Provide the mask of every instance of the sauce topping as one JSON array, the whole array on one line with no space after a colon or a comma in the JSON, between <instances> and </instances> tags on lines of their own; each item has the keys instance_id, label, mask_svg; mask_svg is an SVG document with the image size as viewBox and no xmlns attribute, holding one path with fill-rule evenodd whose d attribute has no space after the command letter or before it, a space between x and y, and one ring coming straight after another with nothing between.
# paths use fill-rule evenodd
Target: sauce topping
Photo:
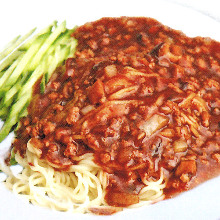
<instances>
[{"instance_id":1,"label":"sauce topping","mask_svg":"<svg viewBox=\"0 0 220 220\"><path fill-rule=\"evenodd\" d=\"M67 60L65 66L58 68L47 86L44 94L34 93L33 99L29 109L29 115L21 120L21 126L17 133L13 146L24 157L28 140L36 148L39 156L60 170L67 170L73 164L77 164L77 157L88 152L93 152L95 162L108 173L109 181L106 191L105 199L109 205L125 207L139 202L138 194L144 186L144 180L156 180L160 178L162 168L166 182L165 195L168 198L179 192L187 190L220 173L220 43L210 39L201 37L189 38L179 31L174 30L150 18L105 18L84 25L77 28L73 35L79 41L75 57Z\"/></svg>"}]
</instances>

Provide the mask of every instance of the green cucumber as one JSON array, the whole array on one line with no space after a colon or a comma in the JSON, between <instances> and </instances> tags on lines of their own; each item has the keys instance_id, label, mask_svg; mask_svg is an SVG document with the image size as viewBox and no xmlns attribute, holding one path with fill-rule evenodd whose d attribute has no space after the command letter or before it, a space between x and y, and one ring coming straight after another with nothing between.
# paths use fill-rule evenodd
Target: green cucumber
<instances>
[{"instance_id":1,"label":"green cucumber","mask_svg":"<svg viewBox=\"0 0 220 220\"><path fill-rule=\"evenodd\" d=\"M20 35L16 37L8 43L0 54L0 60L4 59L9 53L8 52L9 48L16 43L21 36L22 35Z\"/></svg>"},{"instance_id":2,"label":"green cucumber","mask_svg":"<svg viewBox=\"0 0 220 220\"><path fill-rule=\"evenodd\" d=\"M7 56L21 44L28 38L33 34L36 29L37 28L35 28L31 30L26 34L22 37L19 36L17 37L13 40L12 40L11 44L8 44L11 46L6 47L6 49L2 52L0 54L0 60L1 60Z\"/></svg>"},{"instance_id":3,"label":"green cucumber","mask_svg":"<svg viewBox=\"0 0 220 220\"><path fill-rule=\"evenodd\" d=\"M10 56L3 60L0 64L0 72L8 68L13 62L15 60L22 54L24 53L20 51L14 51Z\"/></svg>"},{"instance_id":4,"label":"green cucumber","mask_svg":"<svg viewBox=\"0 0 220 220\"><path fill-rule=\"evenodd\" d=\"M77 43L77 41L71 37L72 30L67 29L65 21L58 26L56 20L51 24L37 34L24 41L21 40L24 39L29 35L19 38L17 37L14 41L8 45L1 56L5 56L11 49L12 52L5 57L0 64L0 118L5 121L3 126L0 131L0 142L4 139L19 121L20 118L27 115L27 107L31 99L32 93L32 89L35 83L42 77L41 83L40 84L41 92L44 92L46 85L55 69L74 53ZM30 36L34 29L29 32ZM18 45L20 41L22 43Z\"/></svg>"},{"instance_id":5,"label":"green cucumber","mask_svg":"<svg viewBox=\"0 0 220 220\"><path fill-rule=\"evenodd\" d=\"M20 61L22 57L21 55L17 60L14 61L11 65L4 73L1 77L0 80L0 89L1 87L0 91L2 88L1 88L5 83L6 81L10 76Z\"/></svg>"},{"instance_id":6,"label":"green cucumber","mask_svg":"<svg viewBox=\"0 0 220 220\"><path fill-rule=\"evenodd\" d=\"M31 45L31 46L24 55L21 60L18 64L13 72L8 79L5 85L5 86L12 85L16 82L18 78L22 73L22 72L26 67L29 63L32 58L36 53L39 49L43 42L43 40L42 39L38 39L35 43L36 44Z\"/></svg>"},{"instance_id":7,"label":"green cucumber","mask_svg":"<svg viewBox=\"0 0 220 220\"><path fill-rule=\"evenodd\" d=\"M61 25L56 28L55 29L53 33L52 31L52 33L45 41L43 45L42 45L32 61L30 65L30 67L34 69L39 63L43 56L49 48L51 45L56 39L60 34L66 30L66 22L64 21Z\"/></svg>"},{"instance_id":8,"label":"green cucumber","mask_svg":"<svg viewBox=\"0 0 220 220\"><path fill-rule=\"evenodd\" d=\"M19 48L19 50L25 51L29 49L30 47L34 42L35 40L36 42L36 39L42 35L49 33L51 33L53 27L56 26L57 22L58 21L53 21L52 24L51 24L44 28L38 33L31 38L22 45Z\"/></svg>"},{"instance_id":9,"label":"green cucumber","mask_svg":"<svg viewBox=\"0 0 220 220\"><path fill-rule=\"evenodd\" d=\"M0 142L2 142L7 136L10 132L13 126L19 121L20 117L19 117L22 113L27 105L28 105L31 97L31 93L27 93L26 96L22 97L22 99L18 100L12 107L8 117L0 131Z\"/></svg>"}]
</instances>

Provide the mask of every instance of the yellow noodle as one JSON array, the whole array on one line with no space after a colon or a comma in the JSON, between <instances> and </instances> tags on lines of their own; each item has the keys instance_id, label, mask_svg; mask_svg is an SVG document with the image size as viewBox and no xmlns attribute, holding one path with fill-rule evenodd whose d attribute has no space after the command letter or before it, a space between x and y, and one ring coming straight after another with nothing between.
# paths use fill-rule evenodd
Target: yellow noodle
<instances>
[{"instance_id":1,"label":"yellow noodle","mask_svg":"<svg viewBox=\"0 0 220 220\"><path fill-rule=\"evenodd\" d=\"M89 153L82 156L80 158L79 164L71 166L69 171L57 171L45 162L37 157L37 155L32 153L32 146L28 145L26 156L25 158L21 158L19 154L16 154L16 159L23 168L22 172L15 176L10 174L5 183L8 188L14 192L28 199L32 204L50 208L54 210L84 213L89 212L90 208L103 207L108 207L104 199L105 195L105 190L108 181L107 176L108 176L93 160L93 154ZM140 202L127 208L133 208L149 204L158 200L163 199L163 189L165 186L163 176L157 181L143 181L146 185L141 191L139 195Z\"/></svg>"}]
</instances>

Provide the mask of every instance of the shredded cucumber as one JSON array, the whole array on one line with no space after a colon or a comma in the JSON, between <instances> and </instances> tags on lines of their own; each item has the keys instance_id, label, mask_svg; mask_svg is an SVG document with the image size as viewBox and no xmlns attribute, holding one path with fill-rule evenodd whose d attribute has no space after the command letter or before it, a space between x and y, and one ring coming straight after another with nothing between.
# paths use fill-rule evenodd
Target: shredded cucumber
<instances>
[{"instance_id":1,"label":"shredded cucumber","mask_svg":"<svg viewBox=\"0 0 220 220\"><path fill-rule=\"evenodd\" d=\"M34 28L23 37L19 36L12 40L0 54L0 117L4 122L3 126L0 131L0 143L4 140L9 133L19 121L19 119L27 114L27 107L30 102L32 94L32 88L37 81L41 78L40 89L43 94L46 85L55 69L60 65L69 57L73 57L78 42L70 36L74 29L67 29L65 20L59 26L57 21L54 22L36 34L32 34L35 30Z\"/></svg>"},{"instance_id":2,"label":"shredded cucumber","mask_svg":"<svg viewBox=\"0 0 220 220\"><path fill-rule=\"evenodd\" d=\"M21 44L30 36L31 36L36 29L35 27L34 29L30 30L27 34L22 37L20 37L20 35L10 42L8 46L6 48L0 55L0 60L1 60L7 56L17 47Z\"/></svg>"}]
</instances>

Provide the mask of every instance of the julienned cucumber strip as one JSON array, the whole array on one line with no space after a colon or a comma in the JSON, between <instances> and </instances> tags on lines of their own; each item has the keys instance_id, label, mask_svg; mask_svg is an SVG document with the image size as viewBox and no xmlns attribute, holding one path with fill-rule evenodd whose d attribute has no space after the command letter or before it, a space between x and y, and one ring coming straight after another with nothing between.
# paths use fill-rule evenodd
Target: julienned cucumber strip
<instances>
[{"instance_id":1,"label":"julienned cucumber strip","mask_svg":"<svg viewBox=\"0 0 220 220\"><path fill-rule=\"evenodd\" d=\"M60 26L55 29L53 33L46 38L48 34L44 34L45 41L44 42L39 50L34 56L32 60L32 63L34 60L35 65L39 64L41 62L44 62L47 56L51 54L46 53L52 51L59 45L56 41L56 47L51 45L54 41L57 36L59 36L61 32L65 30L65 23L63 22ZM28 76L28 71L32 71L30 70L34 69L36 70L31 74L31 76L27 81L23 87L21 91L23 93L19 93L17 98L21 98L23 94L32 88L32 87L39 78L45 71L45 67L42 65L36 67L31 65L34 65L32 64L24 64L26 67L26 72ZM4 97L3 101L3 105L8 106L12 103L12 99L15 94L16 94L19 87L15 84L8 92L6 96ZM59 62L53 62L56 63L56 66L61 63ZM25 74L23 77L24 82L26 78ZM44 55L46 55L46 57L42 60L44 61L41 61ZM60 38L61 43L64 38ZM48 67L50 67L49 63L48 62ZM50 50L48 49L50 46ZM55 69L54 67L53 72ZM43 50L40 49L44 48L43 49Z\"/></svg>"},{"instance_id":2,"label":"julienned cucumber strip","mask_svg":"<svg viewBox=\"0 0 220 220\"><path fill-rule=\"evenodd\" d=\"M76 47L77 42L75 41L77 40L73 40L71 44L62 48L61 49L61 46L54 47L56 48L55 51L53 51L54 54L48 57L47 66L48 64L48 71L43 77L40 86L41 93L44 93L45 88L45 84L49 81L49 79L56 68L58 66L68 57L71 56L71 53L74 53L74 46Z\"/></svg>"},{"instance_id":3,"label":"julienned cucumber strip","mask_svg":"<svg viewBox=\"0 0 220 220\"><path fill-rule=\"evenodd\" d=\"M0 65L0 118L4 120L5 122L0 132L0 143L8 135L14 125L18 123L20 118L27 115L27 107L30 101L32 94L32 88L38 79L43 76L43 80L44 84L41 90L45 90L45 86L56 67L69 57L74 55L75 49L77 42L71 35L74 29L70 30L66 28L66 21L59 25L57 25L57 20L36 35L33 36L21 45L16 46L11 43L5 50L16 47L11 54L6 57ZM14 41L15 43L22 39L22 37Z\"/></svg>"},{"instance_id":4,"label":"julienned cucumber strip","mask_svg":"<svg viewBox=\"0 0 220 220\"><path fill-rule=\"evenodd\" d=\"M1 71L10 65L12 64L10 62L17 58L19 55L19 53L23 53L25 51L29 49L29 48L34 42L37 38L46 33L51 33L52 28L57 25L57 21L54 21L54 22L45 28L43 29L37 34L32 37L22 44L18 46L16 50L6 58L5 59L1 64L0 62L0 71ZM31 33L34 29L33 29L27 33ZM10 42L9 45L11 45Z\"/></svg>"},{"instance_id":5,"label":"julienned cucumber strip","mask_svg":"<svg viewBox=\"0 0 220 220\"><path fill-rule=\"evenodd\" d=\"M42 57L46 52L51 45L60 34L66 30L66 22L64 21L61 25L57 27L51 35L46 39L44 43L39 50L32 61L32 64L31 62L30 67L34 69L35 67L36 69L36 67L40 61Z\"/></svg>"},{"instance_id":6,"label":"julienned cucumber strip","mask_svg":"<svg viewBox=\"0 0 220 220\"><path fill-rule=\"evenodd\" d=\"M26 54L26 57L25 57L23 62L29 62L29 59L31 59L31 53L36 53L38 50L40 46L39 44L44 42L42 41L51 33L52 25L50 25L41 31L41 32L34 36L26 42L22 45L24 46L20 46L9 56L0 64L0 71L1 71L8 66L12 64L13 60L14 60L19 57L19 59L21 54ZM22 70L22 66L19 61L19 66L13 74L9 80L12 78L16 79L17 76L19 76L19 72ZM14 82L14 80L10 82L11 86ZM33 29L28 33L30 33L35 29ZM25 51L25 47L26 49L28 51ZM3 85L0 85L0 89L1 87ZM37 45L39 46L37 49ZM26 46L30 45L29 46L29 47ZM16 77L13 76L15 75ZM53 23L55 23L54 21Z\"/></svg>"},{"instance_id":7,"label":"julienned cucumber strip","mask_svg":"<svg viewBox=\"0 0 220 220\"><path fill-rule=\"evenodd\" d=\"M40 48L33 57L30 64L27 63L31 61L29 60L27 60L23 59L23 65L20 72L20 74L18 70L18 75L15 75L16 77L20 75L25 68L27 74L26 75L28 75L28 71L31 71L35 69L36 67L40 62L47 51L51 45L56 39L60 34L66 30L65 26L66 24L64 21L61 25L56 28L52 34L48 35L48 33L46 32L40 36L38 40L42 39L43 41ZM17 87L14 88L14 86L7 92L11 95L7 95L7 97L5 97L2 104L7 106L11 104L11 101L10 101L16 93L17 91L16 92ZM28 88L30 89L39 77L38 76L40 73L40 77L42 73L43 75L44 69L42 68L41 70L35 71L32 74L32 82ZM24 82L26 77L26 76L25 75L23 76ZM52 28L47 29L50 31L51 29ZM37 72L37 76L35 76L36 74ZM26 93L26 91L24 88L23 91L25 90ZM26 55L27 54L23 55L26 56ZM21 93L24 94L24 93L25 92ZM29 52L28 50L27 53Z\"/></svg>"},{"instance_id":8,"label":"julienned cucumber strip","mask_svg":"<svg viewBox=\"0 0 220 220\"><path fill-rule=\"evenodd\" d=\"M36 82L42 75L45 71L45 62L42 62L41 64L37 66L37 67L32 74L26 83L22 86L22 91L21 89L19 93L18 94L17 100L18 98L18 100L23 98L23 97L27 92L31 91L32 88Z\"/></svg>"},{"instance_id":9,"label":"julienned cucumber strip","mask_svg":"<svg viewBox=\"0 0 220 220\"><path fill-rule=\"evenodd\" d=\"M6 121L1 129L0 134L0 142L2 142L7 136L10 132L12 127L19 121L19 114L24 111L24 109L27 105L29 102L31 97L31 93L27 93L24 97L15 103L12 107L8 117Z\"/></svg>"},{"instance_id":10,"label":"julienned cucumber strip","mask_svg":"<svg viewBox=\"0 0 220 220\"><path fill-rule=\"evenodd\" d=\"M0 118L5 121L5 119L7 115L9 110L7 109L9 108L3 107L0 109Z\"/></svg>"},{"instance_id":11,"label":"julienned cucumber strip","mask_svg":"<svg viewBox=\"0 0 220 220\"><path fill-rule=\"evenodd\" d=\"M3 48L1 53L0 54L0 60L2 60L5 56L5 55L11 46L15 44L21 36L22 35L19 35L13 39Z\"/></svg>"},{"instance_id":12,"label":"julienned cucumber strip","mask_svg":"<svg viewBox=\"0 0 220 220\"><path fill-rule=\"evenodd\" d=\"M71 46L67 46L69 47L59 48L58 47L56 51L55 52L54 57L56 57L56 61L54 62L49 63L51 64L48 69L48 77L49 79L56 68L56 66L57 66L63 62L66 58L67 57L71 56L71 54L69 53L74 52L76 51L71 51Z\"/></svg>"},{"instance_id":13,"label":"julienned cucumber strip","mask_svg":"<svg viewBox=\"0 0 220 220\"><path fill-rule=\"evenodd\" d=\"M36 52L36 50L37 52L44 41L44 39L39 39L35 42L36 43L31 45L31 46L24 55L23 57L13 72L8 79L5 85L5 86L12 85L15 83L22 72L28 64Z\"/></svg>"},{"instance_id":14,"label":"julienned cucumber strip","mask_svg":"<svg viewBox=\"0 0 220 220\"><path fill-rule=\"evenodd\" d=\"M16 43L21 36L22 35L20 35L16 37L8 43L0 54L0 60L2 60L4 58L9 54L8 51L11 46Z\"/></svg>"},{"instance_id":15,"label":"julienned cucumber strip","mask_svg":"<svg viewBox=\"0 0 220 220\"><path fill-rule=\"evenodd\" d=\"M76 40L71 38L70 35L70 33L67 33L67 35L63 36L59 45L62 45L64 40L65 43L66 41L66 46L70 47L69 48L69 54L66 54L66 52L58 46L54 47L56 48L54 56L48 57L51 59L47 61L50 65L48 67L48 79L50 78L57 65L58 65L68 57L75 53L75 49L77 45L77 41ZM53 57L58 61L56 62L54 62ZM48 82L47 80L46 83Z\"/></svg>"},{"instance_id":16,"label":"julienned cucumber strip","mask_svg":"<svg viewBox=\"0 0 220 220\"><path fill-rule=\"evenodd\" d=\"M19 50L26 50L24 51L28 50L28 49L38 37L47 33L51 33L53 27L56 26L57 22L58 21L54 21L54 22L43 29L38 33L31 38L19 47Z\"/></svg>"},{"instance_id":17,"label":"julienned cucumber strip","mask_svg":"<svg viewBox=\"0 0 220 220\"><path fill-rule=\"evenodd\" d=\"M0 54L0 60L1 60L7 56L21 44L29 37L31 36L36 29L37 28L35 28L31 30L26 34L22 37L20 38L14 39L14 44L12 40L12 42L11 46L10 46L7 48L1 53Z\"/></svg>"},{"instance_id":18,"label":"julienned cucumber strip","mask_svg":"<svg viewBox=\"0 0 220 220\"><path fill-rule=\"evenodd\" d=\"M63 50L61 49L68 48L66 47L70 48L72 55L74 52L74 48L71 47L71 44L69 44L68 39L69 38L71 37L67 34L68 35L63 36L63 38L61 38L57 45L56 44L53 51L54 55L53 53L49 58L51 60L48 60L48 69L49 77L47 78L50 78L50 73L54 71L54 65L56 65L54 61L54 60L60 62L60 56L59 52ZM75 46L75 48L77 43L76 43L75 39L71 39L71 41ZM63 42L67 42L66 43L64 46ZM71 55L70 53L69 55ZM64 48L61 48L62 47Z\"/></svg>"},{"instance_id":19,"label":"julienned cucumber strip","mask_svg":"<svg viewBox=\"0 0 220 220\"><path fill-rule=\"evenodd\" d=\"M22 97L26 92L30 91L33 86L35 83L42 75L45 72L46 62L42 62L35 70L29 79L25 84L22 89L18 95L17 99L23 98ZM70 53L70 45L69 47L65 47L59 50L59 52L55 53L55 58L57 53L58 54L60 55L54 60L54 64L53 69L49 70L52 72L50 73L54 72L54 71L59 64L61 64ZM52 66L53 65L49 65L50 69ZM47 64L48 66L48 61ZM48 72L49 74L49 71Z\"/></svg>"},{"instance_id":20,"label":"julienned cucumber strip","mask_svg":"<svg viewBox=\"0 0 220 220\"><path fill-rule=\"evenodd\" d=\"M73 31L74 30L67 30L59 36L54 42L47 52L48 59L47 60L48 72L47 72L44 74L40 84L40 89L41 93L44 93L45 89L45 85L49 80L49 79L56 67L62 63L65 59L67 57L72 55L70 54L66 55L66 57L59 59L60 58L58 53L57 50L60 49L60 45L62 45L69 46L70 42L72 43L71 46L70 51L73 55L74 51L74 48L75 48L77 43L75 39L71 38L70 36ZM74 44L74 47L73 46Z\"/></svg>"},{"instance_id":21,"label":"julienned cucumber strip","mask_svg":"<svg viewBox=\"0 0 220 220\"><path fill-rule=\"evenodd\" d=\"M0 65L0 72L10 66L12 62L18 58L22 53L21 51L14 51L10 56L3 60L3 61Z\"/></svg>"},{"instance_id":22,"label":"julienned cucumber strip","mask_svg":"<svg viewBox=\"0 0 220 220\"><path fill-rule=\"evenodd\" d=\"M12 104L14 95L18 92L17 91L21 88L21 85L18 83L16 83L15 86L14 86L7 92L2 101L2 105L6 107L8 107Z\"/></svg>"},{"instance_id":23,"label":"julienned cucumber strip","mask_svg":"<svg viewBox=\"0 0 220 220\"><path fill-rule=\"evenodd\" d=\"M43 42L50 34L52 29L52 25L51 25L46 28L42 30L39 34L35 36L30 39L24 44L30 44L28 43L32 42L32 46L28 49L26 53L24 52L26 51L16 51L13 53L20 53L22 54L18 57L7 71L7 74L5 74L1 77L0 86L0 97L2 96L2 92L3 90L5 94L8 89L9 89L9 94L11 94L6 96L8 97L4 97L4 99L2 103L7 106L11 104L13 100L12 101L13 97L17 92L13 85L13 84L22 73L30 60L32 54L34 55L37 51L37 50ZM28 75L28 74L27 70L23 77L22 76L22 81L25 81L25 79ZM30 33L31 33L36 29L32 29L23 39L27 37ZM13 86L11 89L10 90L10 86ZM57 22L53 22L54 25ZM24 55L25 53L25 57L21 57ZM10 60L10 55L8 59ZM11 100L10 102L8 101Z\"/></svg>"},{"instance_id":24,"label":"julienned cucumber strip","mask_svg":"<svg viewBox=\"0 0 220 220\"><path fill-rule=\"evenodd\" d=\"M13 149L12 148L11 152L10 165L14 165L18 163L17 162L15 158L15 153Z\"/></svg>"},{"instance_id":25,"label":"julienned cucumber strip","mask_svg":"<svg viewBox=\"0 0 220 220\"><path fill-rule=\"evenodd\" d=\"M43 94L45 90L46 84L46 74L43 74L43 75L40 85L40 92Z\"/></svg>"},{"instance_id":26,"label":"julienned cucumber strip","mask_svg":"<svg viewBox=\"0 0 220 220\"><path fill-rule=\"evenodd\" d=\"M0 79L0 87L1 89L2 85L4 85L5 82L9 77L14 70L17 65L20 61L22 57L21 55L17 60L15 60L12 64L5 72Z\"/></svg>"}]
</instances>

